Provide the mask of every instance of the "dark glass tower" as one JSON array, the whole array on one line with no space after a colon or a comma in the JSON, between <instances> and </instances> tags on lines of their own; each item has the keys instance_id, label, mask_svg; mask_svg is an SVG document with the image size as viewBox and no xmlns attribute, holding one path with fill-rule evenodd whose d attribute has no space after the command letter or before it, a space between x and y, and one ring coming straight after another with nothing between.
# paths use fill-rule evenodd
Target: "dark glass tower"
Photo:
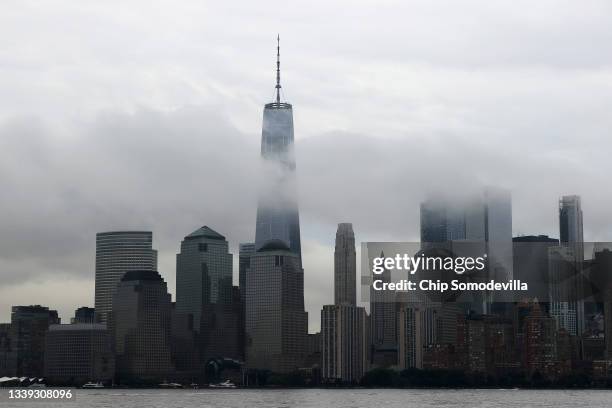
<instances>
[{"instance_id":1,"label":"dark glass tower","mask_svg":"<svg viewBox=\"0 0 612 408\"><path fill-rule=\"evenodd\" d=\"M280 49L277 45L276 101L265 105L263 116L261 151L263 172L257 213L255 247L259 251L268 241L279 240L286 244L290 251L301 257L300 234L295 169L293 115L291 104L280 101Z\"/></svg>"},{"instance_id":2,"label":"dark glass tower","mask_svg":"<svg viewBox=\"0 0 612 408\"><path fill-rule=\"evenodd\" d=\"M171 316L172 312L171 297L167 290L166 283L158 272L149 270L139 271L132 270L125 273L119 283L113 299L111 316L110 320L116 358L116 376L120 383L155 383L165 380L173 371L173 367L171 355Z\"/></svg>"}]
</instances>

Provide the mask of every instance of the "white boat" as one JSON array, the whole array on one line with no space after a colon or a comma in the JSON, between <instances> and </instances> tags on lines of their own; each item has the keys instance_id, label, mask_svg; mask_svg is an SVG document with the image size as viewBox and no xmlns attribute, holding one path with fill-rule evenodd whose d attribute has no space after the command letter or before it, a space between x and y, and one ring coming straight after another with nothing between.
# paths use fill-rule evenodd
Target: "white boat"
<instances>
[{"instance_id":1,"label":"white boat","mask_svg":"<svg viewBox=\"0 0 612 408\"><path fill-rule=\"evenodd\" d=\"M167 388L176 389L183 388L183 386L181 384L177 383L169 383L165 381L157 386L161 387L159 388Z\"/></svg>"},{"instance_id":2,"label":"white boat","mask_svg":"<svg viewBox=\"0 0 612 408\"><path fill-rule=\"evenodd\" d=\"M209 388L236 388L236 385L229 380L224 381L224 382L216 384L209 384Z\"/></svg>"},{"instance_id":3,"label":"white boat","mask_svg":"<svg viewBox=\"0 0 612 408\"><path fill-rule=\"evenodd\" d=\"M100 382L95 383L91 382L88 382L81 387L84 389L98 389L105 388L104 385Z\"/></svg>"}]
</instances>

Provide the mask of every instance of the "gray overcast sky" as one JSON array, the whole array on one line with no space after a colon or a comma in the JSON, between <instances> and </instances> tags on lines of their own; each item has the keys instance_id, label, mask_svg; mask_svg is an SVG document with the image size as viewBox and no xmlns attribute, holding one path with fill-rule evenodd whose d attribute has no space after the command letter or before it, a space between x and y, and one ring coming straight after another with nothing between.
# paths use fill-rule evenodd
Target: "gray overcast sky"
<instances>
[{"instance_id":1,"label":"gray overcast sky","mask_svg":"<svg viewBox=\"0 0 612 408\"><path fill-rule=\"evenodd\" d=\"M10 320L10 305L40 303L58 309L66 322L77 306L93 304L94 248L95 232L123 228L148 228L154 231L154 245L160 252L159 268L174 294L175 257L181 238L205 223L227 236L236 255L238 243L253 240L256 200L253 171L257 166L262 107L274 97L275 34L280 31L283 96L294 105L307 304L311 330L318 329L320 305L333 301L333 242L336 223L353 221L358 240L410 240L418 238L418 204L429 191L495 184L512 189L514 234L543 233L557 235L557 199L562 193L582 195L586 240L612 240L610 173L612 140L612 3L605 1L323 1L294 2L118 1L93 2L8 0L2 3L0 29L0 321Z\"/></svg>"}]
</instances>

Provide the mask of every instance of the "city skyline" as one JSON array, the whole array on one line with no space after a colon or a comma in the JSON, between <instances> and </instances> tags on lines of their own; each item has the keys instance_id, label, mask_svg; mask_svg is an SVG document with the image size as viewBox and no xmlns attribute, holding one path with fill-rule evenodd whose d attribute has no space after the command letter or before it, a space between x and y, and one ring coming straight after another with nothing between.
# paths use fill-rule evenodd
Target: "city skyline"
<instances>
[{"instance_id":1,"label":"city skyline","mask_svg":"<svg viewBox=\"0 0 612 408\"><path fill-rule=\"evenodd\" d=\"M270 22L270 17L234 16L218 5L213 10L174 8L164 17L125 5L126 15L96 15L64 5L53 9L14 5L2 20L2 38L21 38L21 44L6 43L1 84L7 95L0 100L0 178L5 198L0 205L0 321L8 321L10 305L40 303L55 308L65 320L76 306L92 305L95 233L112 230L146 230L154 233L159 269L174 295L175 259L182 238L195 228L206 224L228 236L229 250L237 258L239 243L254 241L257 194L255 177L260 139L261 105L273 97L276 31L283 35L283 98L294 103L299 194L306 301L312 331L317 330L319 308L332 300L333 234L338 222L353 222L357 240L416 240L419 232L419 205L431 188L446 189L496 183L513 191L513 234L558 234L556 201L565 194L578 194L583 198L585 240L609 241L612 222L609 212L612 192L602 187L607 181L610 119L604 108L612 98L609 88L610 67L604 3L553 8L564 17L563 27L551 23L549 6L530 7L530 17L479 8L429 5L416 2L385 9L360 4L349 7L350 16L374 15L385 19L396 34L380 29L368 19L359 29L349 21L321 20L308 28L290 23L303 16L284 8L278 12L289 17L254 32L250 23ZM37 35L22 30L41 13L68 24L41 25ZM231 16L243 23L237 30L213 29ZM102 37L80 20L95 17L97 28L115 35ZM506 19L513 19L512 32L523 31L520 42L507 31ZM476 16L481 23L459 29L459 22ZM395 7L408 13L410 22L396 20ZM238 282L238 261L234 259L234 282ZM491 29L507 35L490 36ZM470 38L482 38L476 46Z\"/></svg>"},{"instance_id":2,"label":"city skyline","mask_svg":"<svg viewBox=\"0 0 612 408\"><path fill-rule=\"evenodd\" d=\"M153 231L131 230L125 230L123 231L100 232L96 233L97 240L100 241L100 237L104 237L107 241L118 240L120 242L127 237L127 242L130 244L129 240L136 241L136 247L140 250L139 246L145 245L144 250L148 249L152 254L153 263L156 263L157 250L155 248L155 235ZM216 240L220 239L225 242L226 250L228 249L226 238L207 226L202 226L186 236L185 239L197 239L200 237L209 237L206 239L211 239ZM229 257L229 262L233 268L232 280L231 284L236 287L241 287L240 282L241 283L237 269L240 269L240 262L242 261L238 253L236 254L229 252L224 255ZM333 245L331 248L331 271L328 278L331 289L331 293L327 302L320 305L332 303L337 295L333 293L336 291L336 285L334 284L338 279L337 272L334 272L335 257ZM73 316L75 309L80 308L86 309L95 305L94 296L91 300L82 304L78 304L70 305L71 308L65 314L59 313L59 317L68 320ZM348 226L352 238L356 244L356 252L361 253L360 247L361 242L368 242L364 239L363 241L355 239L352 230L352 223L338 223L338 226ZM22 302L11 305L12 307L16 305L22 306L35 305L42 305L50 308L51 309L60 309L54 305L41 302ZM320 326L317 327L316 322L313 326L313 320L319 319L319 315L313 317L309 315L309 320L308 331L311 333L320 331ZM247 255L247 258L251 256L255 253L255 243L240 243L240 247L245 247L245 250L251 255ZM140 261L136 261L136 264L130 266L126 271L132 268L137 270L142 269L155 271L155 267L139 266L145 264L139 264ZM361 274L361 262L356 262L355 267L357 273L355 276L356 280ZM368 310L370 305L359 296L357 296L357 305L367 305ZM166 274L160 271L160 274L164 280L168 283L168 287L170 288L169 276ZM176 302L176 289L172 291L168 289L173 302ZM573 199L577 199L580 203L580 196L574 195L570 196L565 196L560 198L559 202L566 197L570 197ZM528 236L523 234L517 235L512 234L512 238L519 238L524 236L527 238L535 236ZM180 249L175 255L175 257L180 258L181 252ZM121 262L123 254L122 256L121 252L116 260ZM546 237L548 240L548 236L539 233L538 237ZM95 283L97 274L94 273L94 278L91 280ZM304 294L305 299L309 294L305 289ZM127 252L134 251L134 249L130 248L123 252ZM339 229L336 234L336 246L337 244ZM446 207L450 204L448 202L442 201ZM356 289L360 289L360 285L356 285ZM420 242L418 239L411 242ZM195 250L201 250L197 246ZM137 242L142 239L142 243ZM307 272L303 275L307 277ZM100 318L104 321L104 316ZM145 263L150 261L144 260ZM561 228L560 224L557 228ZM215 234L213 235L207 235L205 234ZM139 253L135 255L141 256ZM359 254L356 258L360 258ZM440 205L438 208L442 208ZM557 244L559 241L557 238ZM240 250L240 256L242 253ZM448 198L447 196L444 200ZM0 315L2 315L1 310ZM8 314L10 317L10 312Z\"/></svg>"}]
</instances>

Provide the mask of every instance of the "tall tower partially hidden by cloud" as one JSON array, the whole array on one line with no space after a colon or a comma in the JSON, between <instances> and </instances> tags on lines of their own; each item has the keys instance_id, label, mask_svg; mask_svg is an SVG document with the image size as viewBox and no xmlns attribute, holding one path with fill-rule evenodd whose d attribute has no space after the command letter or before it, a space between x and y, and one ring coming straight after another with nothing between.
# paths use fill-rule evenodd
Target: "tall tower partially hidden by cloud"
<instances>
[{"instance_id":1,"label":"tall tower partially hidden by cloud","mask_svg":"<svg viewBox=\"0 0 612 408\"><path fill-rule=\"evenodd\" d=\"M293 129L292 108L290 104L280 102L280 77L279 48L277 48L276 102L265 104L263 123L261 151L263 167L263 177L257 214L255 252L249 255L249 261L243 274L245 286L245 314L246 358L247 367L251 369L266 369L275 372L291 372L300 367L304 360L308 317L304 309L304 275L301 258L299 222L295 180L295 161L293 153Z\"/></svg>"},{"instance_id":2,"label":"tall tower partially hidden by cloud","mask_svg":"<svg viewBox=\"0 0 612 408\"><path fill-rule=\"evenodd\" d=\"M279 240L285 243L290 250L301 258L301 250L299 220L295 171L294 138L292 104L281 102L280 95L280 48L278 44L277 51L276 101L266 104L264 108L261 147L261 153L263 170L257 214L255 244L257 250L261 249L266 243L272 240Z\"/></svg>"},{"instance_id":3,"label":"tall tower partially hidden by cloud","mask_svg":"<svg viewBox=\"0 0 612 408\"><path fill-rule=\"evenodd\" d=\"M133 270L157 270L157 251L152 248L152 231L113 231L98 233L96 235L95 295L95 314L98 321L105 323L112 308L112 300L121 279L126 272Z\"/></svg>"}]
</instances>

